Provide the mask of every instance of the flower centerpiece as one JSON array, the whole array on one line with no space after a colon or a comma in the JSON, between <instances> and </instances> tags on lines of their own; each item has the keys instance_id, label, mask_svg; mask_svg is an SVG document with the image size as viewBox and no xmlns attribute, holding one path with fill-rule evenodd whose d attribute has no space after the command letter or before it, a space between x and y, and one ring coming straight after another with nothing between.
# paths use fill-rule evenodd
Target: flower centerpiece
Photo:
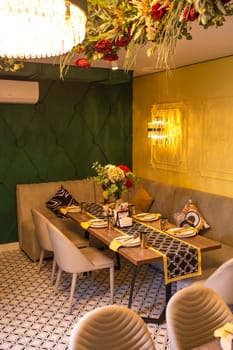
<instances>
[{"instance_id":1,"label":"flower centerpiece","mask_svg":"<svg viewBox=\"0 0 233 350\"><path fill-rule=\"evenodd\" d=\"M120 199L122 196L122 194L128 191L128 189L134 185L135 178L132 172L128 167L124 165L120 165L116 166L117 165L108 164L104 166L97 162L93 163L92 167L95 171L97 175L91 178L97 183L101 185L103 190L103 197L105 201L108 201L111 196L114 196L116 200Z\"/></svg>"}]
</instances>

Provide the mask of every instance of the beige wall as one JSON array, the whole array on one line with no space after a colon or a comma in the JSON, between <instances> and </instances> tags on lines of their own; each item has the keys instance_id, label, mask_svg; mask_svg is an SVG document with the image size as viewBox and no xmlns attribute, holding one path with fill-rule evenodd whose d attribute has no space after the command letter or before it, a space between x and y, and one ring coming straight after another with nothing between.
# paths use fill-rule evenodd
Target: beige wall
<instances>
[{"instance_id":1,"label":"beige wall","mask_svg":"<svg viewBox=\"0 0 233 350\"><path fill-rule=\"evenodd\" d=\"M233 197L233 56L190 66L166 72L134 78L133 91L133 169L136 175L169 183ZM179 141L179 148L173 148L169 146L161 151L156 145L151 148L151 140L147 138L147 122L151 120L151 109L154 104L158 105L163 104L170 105L176 103L182 106L182 136Z\"/></svg>"}]
</instances>

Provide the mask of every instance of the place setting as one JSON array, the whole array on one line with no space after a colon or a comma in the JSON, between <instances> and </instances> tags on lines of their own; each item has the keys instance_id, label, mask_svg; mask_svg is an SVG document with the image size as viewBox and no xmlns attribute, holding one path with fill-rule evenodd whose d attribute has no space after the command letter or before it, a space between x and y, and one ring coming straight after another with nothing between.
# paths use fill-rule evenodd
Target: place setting
<instances>
[{"instance_id":1,"label":"place setting","mask_svg":"<svg viewBox=\"0 0 233 350\"><path fill-rule=\"evenodd\" d=\"M150 222L157 221L159 218L160 220L161 214L151 213L140 213L135 215L134 214L134 219L144 222Z\"/></svg>"},{"instance_id":2,"label":"place setting","mask_svg":"<svg viewBox=\"0 0 233 350\"><path fill-rule=\"evenodd\" d=\"M196 229L192 227L175 227L171 228L167 228L165 232L175 237L180 238L185 238L194 237L197 233Z\"/></svg>"},{"instance_id":3,"label":"place setting","mask_svg":"<svg viewBox=\"0 0 233 350\"><path fill-rule=\"evenodd\" d=\"M64 215L67 215L69 213L80 213L81 211L81 206L79 205L70 205L72 206L60 207L59 209L60 213Z\"/></svg>"},{"instance_id":4,"label":"place setting","mask_svg":"<svg viewBox=\"0 0 233 350\"><path fill-rule=\"evenodd\" d=\"M98 219L91 219L87 221L83 222L80 223L80 224L86 231L89 228L93 228L97 229L106 228L108 227L108 221L104 219L100 219L96 218Z\"/></svg>"},{"instance_id":5,"label":"place setting","mask_svg":"<svg viewBox=\"0 0 233 350\"><path fill-rule=\"evenodd\" d=\"M114 251L116 251L121 247L135 247L140 246L141 243L139 235L135 234L136 235L122 235L117 237L113 239L109 246L110 249Z\"/></svg>"}]
</instances>

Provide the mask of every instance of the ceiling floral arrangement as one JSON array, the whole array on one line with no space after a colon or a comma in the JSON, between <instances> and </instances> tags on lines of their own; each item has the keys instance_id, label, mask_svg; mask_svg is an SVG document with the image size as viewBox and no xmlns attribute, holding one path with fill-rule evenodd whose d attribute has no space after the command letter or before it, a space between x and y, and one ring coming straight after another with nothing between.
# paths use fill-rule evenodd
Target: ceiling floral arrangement
<instances>
[{"instance_id":1,"label":"ceiling floral arrangement","mask_svg":"<svg viewBox=\"0 0 233 350\"><path fill-rule=\"evenodd\" d=\"M78 67L89 68L94 60L117 61L120 50L125 49L125 57L124 68L127 70L133 66L137 56L137 50L143 45L150 44L146 54L150 56L156 53L157 66L168 67L168 58L174 55L177 40L184 38L192 40L191 32L193 22L197 23L205 29L211 26L219 27L223 25L227 16L233 16L233 0L120 0L88 0L88 17L85 40L68 54L63 61L62 71L71 58Z\"/></svg>"},{"instance_id":2,"label":"ceiling floral arrangement","mask_svg":"<svg viewBox=\"0 0 233 350\"><path fill-rule=\"evenodd\" d=\"M233 0L125 0L88 0L88 16L86 26L86 36L83 42L75 47L60 59L60 72L61 78L65 75L71 61L77 66L86 69L90 68L93 61L98 60L113 61L117 61L121 49L125 51L125 59L124 66L125 70L132 68L136 60L137 55L137 51L140 47L150 44L146 55L151 56L156 53L156 66L168 67L168 58L174 56L177 40L184 38L191 40L192 24L196 23L206 29L211 26L218 27L223 26L227 16L233 16ZM7 69L7 59L4 66L4 62L0 59L0 69ZM22 68L17 63L14 70Z\"/></svg>"}]
</instances>

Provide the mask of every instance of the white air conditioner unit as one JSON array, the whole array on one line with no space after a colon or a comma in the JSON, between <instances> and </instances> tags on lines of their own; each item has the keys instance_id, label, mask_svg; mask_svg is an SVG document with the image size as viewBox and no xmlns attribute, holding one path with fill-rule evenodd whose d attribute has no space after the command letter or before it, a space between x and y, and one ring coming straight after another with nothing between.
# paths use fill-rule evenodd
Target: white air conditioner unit
<instances>
[{"instance_id":1,"label":"white air conditioner unit","mask_svg":"<svg viewBox=\"0 0 233 350\"><path fill-rule=\"evenodd\" d=\"M0 79L0 103L7 103L30 104L35 104L38 102L39 98L39 82L29 81L6 80Z\"/></svg>"}]
</instances>

